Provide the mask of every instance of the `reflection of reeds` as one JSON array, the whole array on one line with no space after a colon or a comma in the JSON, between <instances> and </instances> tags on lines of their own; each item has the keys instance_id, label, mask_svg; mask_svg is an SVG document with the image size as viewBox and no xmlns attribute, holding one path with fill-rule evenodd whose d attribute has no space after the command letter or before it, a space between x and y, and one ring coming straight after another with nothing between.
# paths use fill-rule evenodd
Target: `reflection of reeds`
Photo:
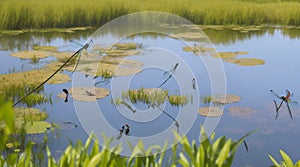
<instances>
[{"instance_id":1,"label":"reflection of reeds","mask_svg":"<svg viewBox=\"0 0 300 167\"><path fill-rule=\"evenodd\" d=\"M100 76L105 80L109 79L113 77L113 73L111 71L107 70L102 70L95 75Z\"/></svg>"},{"instance_id":2,"label":"reflection of reeds","mask_svg":"<svg viewBox=\"0 0 300 167\"><path fill-rule=\"evenodd\" d=\"M163 4L160 0L146 1L137 1L132 0L122 1L115 0L111 1L105 1L89 0L84 2L77 0L70 0L64 1L54 0L45 2L37 0L21 0L17 1L2 0L0 8L0 29L19 29L65 27L83 26L90 25L97 26L102 25L113 19L126 14L139 11L160 11L173 13L188 19L197 24L231 25L232 24L246 25L271 24L296 25L300 25L300 4L296 2L280 0L281 2L275 1L262 1L229 0L225 1L219 0L213 0L203 3L202 1L192 0L187 3L183 0L165 0Z\"/></svg>"},{"instance_id":3,"label":"reflection of reeds","mask_svg":"<svg viewBox=\"0 0 300 167\"><path fill-rule=\"evenodd\" d=\"M179 105L181 106L186 105L189 101L188 97L186 96L180 96L172 95L168 97L169 103L172 105L179 106Z\"/></svg>"},{"instance_id":4,"label":"reflection of reeds","mask_svg":"<svg viewBox=\"0 0 300 167\"><path fill-rule=\"evenodd\" d=\"M213 97L208 95L205 95L201 97L202 102L207 105L211 103Z\"/></svg>"}]
</instances>

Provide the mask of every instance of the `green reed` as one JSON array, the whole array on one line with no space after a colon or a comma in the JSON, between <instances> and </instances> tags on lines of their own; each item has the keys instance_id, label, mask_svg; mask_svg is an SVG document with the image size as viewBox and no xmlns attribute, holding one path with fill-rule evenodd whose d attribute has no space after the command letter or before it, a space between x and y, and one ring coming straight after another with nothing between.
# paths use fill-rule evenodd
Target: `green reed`
<instances>
[{"instance_id":1,"label":"green reed","mask_svg":"<svg viewBox=\"0 0 300 167\"><path fill-rule=\"evenodd\" d=\"M159 11L172 13L183 17L190 20L196 24L209 24L230 25L234 24L241 25L256 25L261 24L300 25L300 5L299 1L284 1L276 0L271 1L261 0L229 0L225 1L217 0L206 0L202 1L194 0L163 0L165 1L153 0L139 1L129 0L125 1L119 0L106 1L102 0L89 0L85 1L77 0L68 0L64 1L56 0L49 1L29 0L2 0L0 8L0 29L5 30L29 29L36 28L70 27L83 26L99 26L104 24L113 19L126 14L142 11Z\"/></svg>"}]
</instances>

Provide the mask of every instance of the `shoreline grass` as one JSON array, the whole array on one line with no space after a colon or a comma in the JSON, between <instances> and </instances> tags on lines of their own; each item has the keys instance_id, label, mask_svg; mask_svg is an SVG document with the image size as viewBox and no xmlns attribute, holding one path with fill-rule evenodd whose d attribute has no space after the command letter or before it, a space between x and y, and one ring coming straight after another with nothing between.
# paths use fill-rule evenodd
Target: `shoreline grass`
<instances>
[{"instance_id":1,"label":"shoreline grass","mask_svg":"<svg viewBox=\"0 0 300 167\"><path fill-rule=\"evenodd\" d=\"M50 1L28 0L20 0L16 1L2 0L0 8L0 30L40 29L41 28L60 28L84 26L100 26L115 18L119 17L126 14L143 11L159 11L172 13L183 17L191 21L196 24L209 25L259 25L263 24L282 25L300 25L300 0L291 1L277 0L270 1L262 0L229 0L225 1L217 0L207 0L203 1L191 0L186 1L182 0L174 0L176 1L166 0L163 2L156 0L137 1L131 0L124 1L120 0L107 1L101 0L88 0L84 2L80 0L70 0L62 1L56 0Z\"/></svg>"}]
</instances>

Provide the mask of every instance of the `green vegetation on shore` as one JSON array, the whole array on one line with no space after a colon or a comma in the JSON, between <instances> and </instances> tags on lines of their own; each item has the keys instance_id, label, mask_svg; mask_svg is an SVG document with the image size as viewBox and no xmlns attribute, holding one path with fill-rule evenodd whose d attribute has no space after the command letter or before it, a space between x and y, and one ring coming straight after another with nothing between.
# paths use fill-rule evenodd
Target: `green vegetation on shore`
<instances>
[{"instance_id":1,"label":"green vegetation on shore","mask_svg":"<svg viewBox=\"0 0 300 167\"><path fill-rule=\"evenodd\" d=\"M132 0L123 1L119 0L106 1L102 0L89 0L85 1L75 0L68 0L64 1L54 0L50 1L30 0L20 0L16 1L2 0L0 8L0 30L7 30L29 29L38 28L54 28L82 26L100 26L113 19L126 14L143 11L159 11L172 13L183 17L190 20L195 24L218 25L258 25L262 24L285 25L300 25L300 1L296 0L272 0L268 1L264 0L229 0L225 1L217 0L206 0L202 1L194 0L165 0L164 2L157 0L136 1Z\"/></svg>"}]
</instances>

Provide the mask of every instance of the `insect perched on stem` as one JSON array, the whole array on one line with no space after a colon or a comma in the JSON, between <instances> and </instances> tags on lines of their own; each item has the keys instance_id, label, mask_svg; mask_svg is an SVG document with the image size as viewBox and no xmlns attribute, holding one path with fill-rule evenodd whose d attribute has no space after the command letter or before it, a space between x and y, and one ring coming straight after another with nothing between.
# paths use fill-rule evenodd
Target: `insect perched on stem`
<instances>
[{"instance_id":1,"label":"insect perched on stem","mask_svg":"<svg viewBox=\"0 0 300 167\"><path fill-rule=\"evenodd\" d=\"M39 89L53 77L60 71L61 71L62 68L75 57L78 57L76 64L72 73L75 71L78 64L80 60L81 53L88 48L89 48L89 47L93 42L93 40L90 40L89 43L87 43L84 45L72 55L53 73L46 79L40 84L35 88L28 93L24 96L18 99L13 105L13 107L15 106L25 98Z\"/></svg>"},{"instance_id":2,"label":"insect perched on stem","mask_svg":"<svg viewBox=\"0 0 300 167\"><path fill-rule=\"evenodd\" d=\"M297 102L295 101L291 101L291 98L295 95L292 93L290 93L290 91L286 89L286 95L284 96L279 96L275 91L271 90L269 91L274 95L275 95L276 98L281 100L281 102L278 106L275 99L274 101L273 99L275 106L276 110L276 114L275 119L277 119L279 115L279 110L281 107L284 101L286 103L289 113L291 119L293 119L292 113L289 105L290 104L292 103L297 104Z\"/></svg>"}]
</instances>

